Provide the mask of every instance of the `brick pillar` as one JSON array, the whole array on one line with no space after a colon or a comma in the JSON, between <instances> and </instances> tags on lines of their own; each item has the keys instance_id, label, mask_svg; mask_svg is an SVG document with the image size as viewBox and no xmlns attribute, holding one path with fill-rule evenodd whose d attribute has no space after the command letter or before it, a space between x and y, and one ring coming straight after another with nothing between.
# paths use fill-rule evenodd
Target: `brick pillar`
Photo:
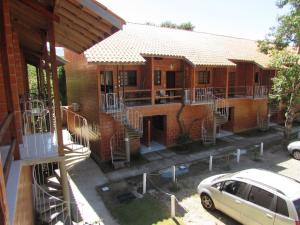
<instances>
[{"instance_id":1,"label":"brick pillar","mask_svg":"<svg viewBox=\"0 0 300 225\"><path fill-rule=\"evenodd\" d=\"M13 35L11 23L9 3L9 0L2 0L0 8L1 14L0 24L4 24L1 28L1 41L2 61L3 72L4 84L6 93L7 111L10 113L14 113L14 118L11 124L10 130L12 134L12 138L16 138L19 144L22 142L21 121L21 117L20 110L18 88L17 81L16 68L16 64L14 48ZM14 156L15 160L20 158L19 152L19 148L18 144Z\"/></svg>"}]
</instances>

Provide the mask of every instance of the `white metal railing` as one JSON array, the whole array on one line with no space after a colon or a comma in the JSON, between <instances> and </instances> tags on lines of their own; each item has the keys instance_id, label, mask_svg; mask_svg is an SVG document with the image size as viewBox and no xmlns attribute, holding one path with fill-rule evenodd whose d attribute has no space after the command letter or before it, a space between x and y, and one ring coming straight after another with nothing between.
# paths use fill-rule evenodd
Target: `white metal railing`
<instances>
[{"instance_id":1,"label":"white metal railing","mask_svg":"<svg viewBox=\"0 0 300 225\"><path fill-rule=\"evenodd\" d=\"M254 89L254 98L266 98L268 95L268 90L267 86L255 86Z\"/></svg>"},{"instance_id":2,"label":"white metal railing","mask_svg":"<svg viewBox=\"0 0 300 225\"><path fill-rule=\"evenodd\" d=\"M135 130L141 134L143 133L143 117L142 113L137 110L136 110L132 108L127 108L127 107L125 108L126 112L126 125L127 125L131 128Z\"/></svg>"},{"instance_id":3,"label":"white metal railing","mask_svg":"<svg viewBox=\"0 0 300 225\"><path fill-rule=\"evenodd\" d=\"M228 120L229 109L227 100L224 98L217 98L216 96L215 100L214 107L215 112L217 112L221 115L227 118Z\"/></svg>"},{"instance_id":4,"label":"white metal railing","mask_svg":"<svg viewBox=\"0 0 300 225\"><path fill-rule=\"evenodd\" d=\"M90 152L90 136L92 135L89 128L88 123L86 118L73 111L68 108L63 106L62 108L61 106L62 112L62 116L63 120L65 118L66 123L66 127L68 132L64 137L64 145L67 146L71 146L73 150L75 150L78 152L87 153L85 152ZM79 148L74 149L74 145L79 146Z\"/></svg>"},{"instance_id":5,"label":"white metal railing","mask_svg":"<svg viewBox=\"0 0 300 225\"><path fill-rule=\"evenodd\" d=\"M184 101L186 104L191 103L189 104L202 103L212 103L214 99L214 91L212 87L206 87L208 88L203 88L185 89L184 92Z\"/></svg>"},{"instance_id":6,"label":"white metal railing","mask_svg":"<svg viewBox=\"0 0 300 225\"><path fill-rule=\"evenodd\" d=\"M123 105L119 104L121 103L120 96L119 97L117 93L108 93L104 94L101 94L102 106L102 111L107 112L116 112L122 110L121 107Z\"/></svg>"},{"instance_id":7,"label":"white metal railing","mask_svg":"<svg viewBox=\"0 0 300 225\"><path fill-rule=\"evenodd\" d=\"M55 125L53 125L53 117L50 112L47 108L32 108L32 110L25 110L22 115L23 121L23 146L25 151L21 151L21 158L25 159L41 157L57 156L57 144L56 133L51 132L51 127Z\"/></svg>"},{"instance_id":8,"label":"white metal railing","mask_svg":"<svg viewBox=\"0 0 300 225\"><path fill-rule=\"evenodd\" d=\"M60 187L59 178L56 179L55 187L49 185L49 178L53 179L55 172L55 170L59 170L59 163L55 162L49 163L37 164L33 166L33 183L34 205L35 211L37 215L38 221L35 221L42 224L54 225L59 224L74 225L73 221L78 223L82 221L82 213L84 208L82 203L76 202L68 202L64 201L62 195L62 190L58 187ZM70 207L70 210L67 208Z\"/></svg>"}]
</instances>

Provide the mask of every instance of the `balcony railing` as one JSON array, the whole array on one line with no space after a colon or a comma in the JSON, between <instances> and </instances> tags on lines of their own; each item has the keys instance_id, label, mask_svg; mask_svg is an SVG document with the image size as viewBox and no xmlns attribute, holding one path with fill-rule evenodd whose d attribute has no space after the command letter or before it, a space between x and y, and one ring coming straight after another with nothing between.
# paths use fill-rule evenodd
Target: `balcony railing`
<instances>
[{"instance_id":1,"label":"balcony railing","mask_svg":"<svg viewBox=\"0 0 300 225\"><path fill-rule=\"evenodd\" d=\"M121 101L120 95L119 97L117 93L106 93L101 95L101 101L102 105L101 106L101 110L105 112L115 112L120 111L122 106Z\"/></svg>"},{"instance_id":2,"label":"balcony railing","mask_svg":"<svg viewBox=\"0 0 300 225\"><path fill-rule=\"evenodd\" d=\"M151 90L149 89L138 89L134 90L128 90L120 91L119 97L120 95L120 97L127 106L131 106L144 105L151 104Z\"/></svg>"},{"instance_id":3,"label":"balcony railing","mask_svg":"<svg viewBox=\"0 0 300 225\"><path fill-rule=\"evenodd\" d=\"M267 86L255 86L254 89L254 98L267 98L269 91L269 90Z\"/></svg>"},{"instance_id":4,"label":"balcony railing","mask_svg":"<svg viewBox=\"0 0 300 225\"><path fill-rule=\"evenodd\" d=\"M155 101L157 104L161 104L173 102L180 102L183 96L183 89L181 88L165 88L163 89L156 89L155 92Z\"/></svg>"}]
</instances>

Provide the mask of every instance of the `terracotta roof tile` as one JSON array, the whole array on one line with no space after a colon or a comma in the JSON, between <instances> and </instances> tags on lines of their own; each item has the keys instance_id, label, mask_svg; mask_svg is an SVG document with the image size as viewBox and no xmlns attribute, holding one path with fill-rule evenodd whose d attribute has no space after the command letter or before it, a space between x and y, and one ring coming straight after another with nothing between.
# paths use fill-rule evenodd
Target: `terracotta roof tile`
<instances>
[{"instance_id":1,"label":"terracotta roof tile","mask_svg":"<svg viewBox=\"0 0 300 225\"><path fill-rule=\"evenodd\" d=\"M218 65L231 66L236 65L230 60L252 61L263 67L268 67L269 57L263 53L259 52L256 41L219 35L166 28L145 25L127 24L124 28L106 39L87 50L84 53L89 63L114 64L142 64L146 62L143 56L161 56L180 57L185 59L194 65Z\"/></svg>"}]
</instances>

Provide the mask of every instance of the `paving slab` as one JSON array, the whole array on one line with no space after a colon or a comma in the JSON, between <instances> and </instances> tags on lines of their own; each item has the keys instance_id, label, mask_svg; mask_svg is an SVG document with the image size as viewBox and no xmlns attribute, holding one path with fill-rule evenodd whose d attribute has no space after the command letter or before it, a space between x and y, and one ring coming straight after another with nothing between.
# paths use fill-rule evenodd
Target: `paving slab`
<instances>
[{"instance_id":1,"label":"paving slab","mask_svg":"<svg viewBox=\"0 0 300 225\"><path fill-rule=\"evenodd\" d=\"M153 161L158 160L163 158L161 155L156 152L151 152L153 153L148 153L143 155L143 157L149 161Z\"/></svg>"}]
</instances>

